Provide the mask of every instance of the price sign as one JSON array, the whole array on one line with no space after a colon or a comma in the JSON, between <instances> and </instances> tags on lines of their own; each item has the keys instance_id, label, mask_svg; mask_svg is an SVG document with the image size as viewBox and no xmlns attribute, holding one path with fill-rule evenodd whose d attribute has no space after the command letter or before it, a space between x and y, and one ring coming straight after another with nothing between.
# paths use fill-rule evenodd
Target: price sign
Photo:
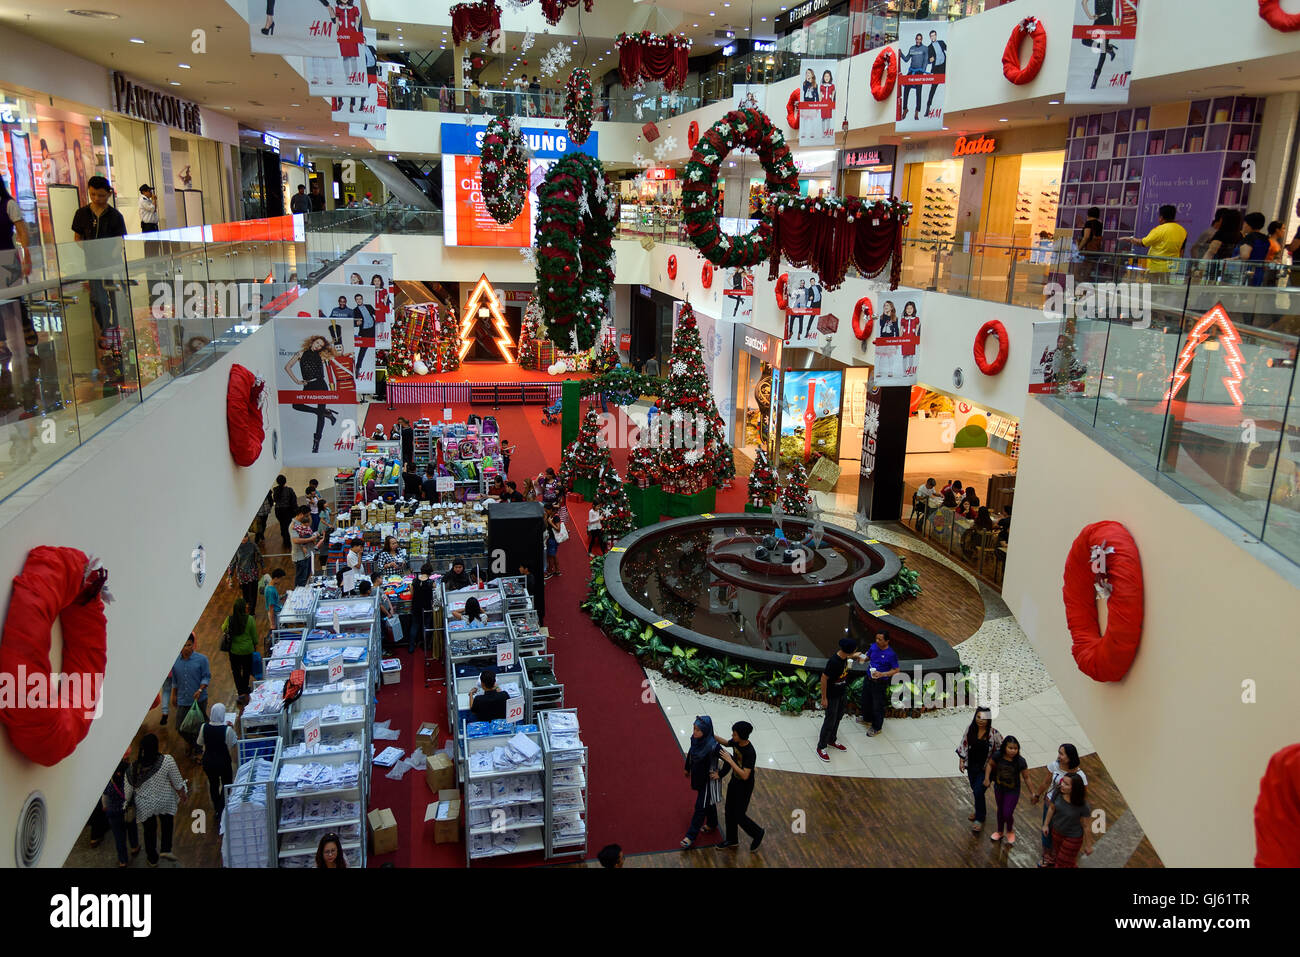
<instances>
[{"instance_id":1,"label":"price sign","mask_svg":"<svg viewBox=\"0 0 1300 957\"><path fill-rule=\"evenodd\" d=\"M886 609L874 609L870 612L873 616L878 617L885 617L890 614Z\"/></svg>"},{"instance_id":2,"label":"price sign","mask_svg":"<svg viewBox=\"0 0 1300 957\"><path fill-rule=\"evenodd\" d=\"M453 410L450 408L443 408L443 417L444 421L452 421L453 414Z\"/></svg>"},{"instance_id":3,"label":"price sign","mask_svg":"<svg viewBox=\"0 0 1300 957\"><path fill-rule=\"evenodd\" d=\"M791 659L791 664L798 666L806 665L808 658L805 656L794 655Z\"/></svg>"},{"instance_id":4,"label":"price sign","mask_svg":"<svg viewBox=\"0 0 1300 957\"><path fill-rule=\"evenodd\" d=\"M331 658L329 663L328 678L329 683L336 683L342 680L344 676L344 665L342 653Z\"/></svg>"},{"instance_id":5,"label":"price sign","mask_svg":"<svg viewBox=\"0 0 1300 957\"><path fill-rule=\"evenodd\" d=\"M673 623L665 619L663 619L652 623L652 626L657 629L662 629L667 627L673 624Z\"/></svg>"},{"instance_id":6,"label":"price sign","mask_svg":"<svg viewBox=\"0 0 1300 957\"><path fill-rule=\"evenodd\" d=\"M314 750L320 742L321 735L321 731L319 715L310 718L305 727L305 743L308 748Z\"/></svg>"},{"instance_id":7,"label":"price sign","mask_svg":"<svg viewBox=\"0 0 1300 957\"><path fill-rule=\"evenodd\" d=\"M701 513L699 517L705 519L711 519L714 515L711 513Z\"/></svg>"},{"instance_id":8,"label":"price sign","mask_svg":"<svg viewBox=\"0 0 1300 957\"><path fill-rule=\"evenodd\" d=\"M522 721L524 716L524 700L522 696L515 696L508 698L506 706L506 719L508 722L517 723Z\"/></svg>"},{"instance_id":9,"label":"price sign","mask_svg":"<svg viewBox=\"0 0 1300 957\"><path fill-rule=\"evenodd\" d=\"M610 548L611 552L621 553L626 551L626 547L615 546Z\"/></svg>"},{"instance_id":10,"label":"price sign","mask_svg":"<svg viewBox=\"0 0 1300 957\"><path fill-rule=\"evenodd\" d=\"M496 646L496 657L497 667L502 668L509 667L515 663L515 656L513 644L509 643L503 643Z\"/></svg>"},{"instance_id":11,"label":"price sign","mask_svg":"<svg viewBox=\"0 0 1300 957\"><path fill-rule=\"evenodd\" d=\"M435 479L435 487L437 492L447 492L454 491L454 478L450 476L437 476Z\"/></svg>"},{"instance_id":12,"label":"price sign","mask_svg":"<svg viewBox=\"0 0 1300 957\"><path fill-rule=\"evenodd\" d=\"M450 523L452 534L461 534L463 530L463 518L458 514L453 514Z\"/></svg>"}]
</instances>

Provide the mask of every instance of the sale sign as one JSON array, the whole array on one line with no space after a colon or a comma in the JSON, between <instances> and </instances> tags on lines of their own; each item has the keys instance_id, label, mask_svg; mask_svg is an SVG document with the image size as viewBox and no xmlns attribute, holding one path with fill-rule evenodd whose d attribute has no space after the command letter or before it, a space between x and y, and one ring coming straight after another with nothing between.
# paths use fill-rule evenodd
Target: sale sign
<instances>
[{"instance_id":1,"label":"sale sign","mask_svg":"<svg viewBox=\"0 0 1300 957\"><path fill-rule=\"evenodd\" d=\"M444 157L444 242L449 245L504 247L526 247L531 245L532 195L526 196L521 213L513 222L504 225L497 222L487 210L483 198L479 156L457 156Z\"/></svg>"}]
</instances>

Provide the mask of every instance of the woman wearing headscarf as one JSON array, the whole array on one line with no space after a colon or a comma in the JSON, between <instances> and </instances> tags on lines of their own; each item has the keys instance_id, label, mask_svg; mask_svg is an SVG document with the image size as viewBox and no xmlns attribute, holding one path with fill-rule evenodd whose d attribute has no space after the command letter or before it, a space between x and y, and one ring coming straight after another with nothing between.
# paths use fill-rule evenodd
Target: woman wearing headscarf
<instances>
[{"instance_id":1,"label":"woman wearing headscarf","mask_svg":"<svg viewBox=\"0 0 1300 957\"><path fill-rule=\"evenodd\" d=\"M142 823L145 851L150 866L156 866L160 857L177 860L172 851L173 820L178 806L178 798L188 794L187 786L172 755L160 753L158 737L148 733L141 739L137 760L127 776L126 801L135 804L138 822ZM161 849L159 849L159 831L161 831Z\"/></svg>"},{"instance_id":2,"label":"woman wearing headscarf","mask_svg":"<svg viewBox=\"0 0 1300 957\"><path fill-rule=\"evenodd\" d=\"M114 837L120 867L125 867L129 865L128 850L132 857L140 851L139 833L134 817L128 824L126 820L127 802L126 794L129 763L125 760L121 760L102 793L101 804Z\"/></svg>"},{"instance_id":3,"label":"woman wearing headscarf","mask_svg":"<svg viewBox=\"0 0 1300 957\"><path fill-rule=\"evenodd\" d=\"M721 776L719 772L719 754L720 746L715 738L712 721L709 716L697 716L694 723L690 745L685 761L685 773L690 779L692 788L697 794L690 826L680 845L684 850L693 847L697 837L702 831L706 833L718 827L717 805L721 798Z\"/></svg>"},{"instance_id":4,"label":"woman wearing headscarf","mask_svg":"<svg viewBox=\"0 0 1300 957\"><path fill-rule=\"evenodd\" d=\"M233 764L230 750L238 745L233 727L226 723L226 707L219 703L212 706L208 721L200 728L199 739L203 749L202 765L208 779L214 813L219 823L224 807L224 785L233 783Z\"/></svg>"}]
</instances>

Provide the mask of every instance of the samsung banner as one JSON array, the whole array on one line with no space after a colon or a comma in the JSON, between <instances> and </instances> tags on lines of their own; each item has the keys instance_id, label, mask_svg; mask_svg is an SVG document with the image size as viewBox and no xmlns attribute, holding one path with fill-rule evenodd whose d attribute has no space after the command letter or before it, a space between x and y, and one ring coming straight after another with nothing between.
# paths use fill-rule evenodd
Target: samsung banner
<instances>
[{"instance_id":1,"label":"samsung banner","mask_svg":"<svg viewBox=\"0 0 1300 957\"><path fill-rule=\"evenodd\" d=\"M579 145L572 142L563 126L555 127L521 126L521 134L536 159L550 158L555 159L572 152L582 152L597 158L599 133L593 131L585 142ZM482 142L487 130L487 125L466 125L462 123L441 123L441 153L445 155L474 156L481 156Z\"/></svg>"}]
</instances>

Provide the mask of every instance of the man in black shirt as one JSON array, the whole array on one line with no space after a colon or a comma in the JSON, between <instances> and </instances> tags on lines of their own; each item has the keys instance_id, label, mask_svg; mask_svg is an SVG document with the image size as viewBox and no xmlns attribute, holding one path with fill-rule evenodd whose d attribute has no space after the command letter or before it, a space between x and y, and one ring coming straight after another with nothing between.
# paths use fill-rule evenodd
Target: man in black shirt
<instances>
[{"instance_id":1,"label":"man in black shirt","mask_svg":"<svg viewBox=\"0 0 1300 957\"><path fill-rule=\"evenodd\" d=\"M865 656L857 650L857 643L853 638L841 638L836 654L829 658L821 677L821 706L826 712L819 735L816 753L820 759L829 762L829 756L825 750L828 745L845 752L847 747L837 742L838 727L843 716L846 700L847 683L850 672L850 659L865 661Z\"/></svg>"},{"instance_id":2,"label":"man in black shirt","mask_svg":"<svg viewBox=\"0 0 1300 957\"><path fill-rule=\"evenodd\" d=\"M421 485L424 500L431 502L435 502L439 501L439 494L436 487L436 468L432 463L426 467L426 476Z\"/></svg>"},{"instance_id":3,"label":"man in black shirt","mask_svg":"<svg viewBox=\"0 0 1300 957\"><path fill-rule=\"evenodd\" d=\"M472 687L469 692L471 713L477 721L488 721L506 718L506 705L509 696L506 692L496 687L495 672L491 669L485 669L480 676L481 689Z\"/></svg>"},{"instance_id":4,"label":"man in black shirt","mask_svg":"<svg viewBox=\"0 0 1300 957\"><path fill-rule=\"evenodd\" d=\"M742 829L751 839L750 851L757 850L766 832L747 816L747 810L753 795L756 763L756 751L749 739L753 729L750 723L741 720L733 725L730 740L715 736L720 744L731 747L734 754L729 754L724 750L719 752L734 774L728 787L725 803L725 840L715 847L722 848L738 846L738 831Z\"/></svg>"},{"instance_id":5,"label":"man in black shirt","mask_svg":"<svg viewBox=\"0 0 1300 957\"><path fill-rule=\"evenodd\" d=\"M422 484L418 473L413 462L409 462L404 465L403 477L403 497L410 499L417 500L421 497Z\"/></svg>"},{"instance_id":6,"label":"man in black shirt","mask_svg":"<svg viewBox=\"0 0 1300 957\"><path fill-rule=\"evenodd\" d=\"M77 243L89 243L83 250L86 270L124 271L122 243L108 241L113 238L125 236L127 232L125 221L121 213L109 204L112 189L106 177L95 175L87 181L88 205L79 208L74 215L71 226ZM107 284L114 280L90 279L89 283L92 312L102 334L108 328L118 326L119 307L115 285L111 296Z\"/></svg>"},{"instance_id":7,"label":"man in black shirt","mask_svg":"<svg viewBox=\"0 0 1300 957\"><path fill-rule=\"evenodd\" d=\"M284 550L286 554L291 551L289 527L297 510L296 492L287 485L287 478L283 475L279 475L276 480L276 485L270 492L275 517L280 525Z\"/></svg>"},{"instance_id":8,"label":"man in black shirt","mask_svg":"<svg viewBox=\"0 0 1300 957\"><path fill-rule=\"evenodd\" d=\"M455 559L449 572L445 575L443 580L448 591L453 591L470 587L470 579L466 572L463 559Z\"/></svg>"},{"instance_id":9,"label":"man in black shirt","mask_svg":"<svg viewBox=\"0 0 1300 957\"><path fill-rule=\"evenodd\" d=\"M508 502L525 502L524 496L518 490L516 481L506 481L505 486L507 491L503 499Z\"/></svg>"}]
</instances>

